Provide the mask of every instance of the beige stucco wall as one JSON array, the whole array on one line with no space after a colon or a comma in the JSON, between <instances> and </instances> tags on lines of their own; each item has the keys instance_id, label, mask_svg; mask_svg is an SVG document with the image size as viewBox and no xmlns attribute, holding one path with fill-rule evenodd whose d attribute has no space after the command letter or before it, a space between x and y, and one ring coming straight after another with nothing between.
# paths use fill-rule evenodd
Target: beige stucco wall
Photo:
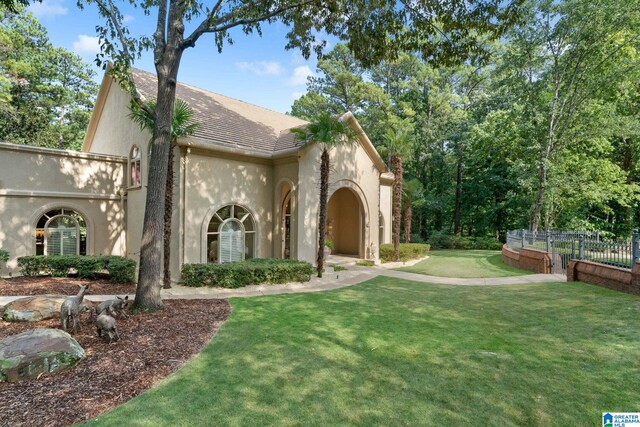
<instances>
[{"instance_id":1,"label":"beige stucco wall","mask_svg":"<svg viewBox=\"0 0 640 427\"><path fill-rule=\"evenodd\" d=\"M120 157L96 155L67 151L0 143L0 246L10 251L11 259L1 274L17 273L16 257L35 254L35 227L40 216L48 210L64 207L74 209L85 217L88 229L87 254L109 254L124 255L125 247L123 203L118 191L122 187L126 160Z\"/></svg>"},{"instance_id":2,"label":"beige stucco wall","mask_svg":"<svg viewBox=\"0 0 640 427\"><path fill-rule=\"evenodd\" d=\"M273 167L273 187L272 191L274 196L273 205L273 257L278 258L282 257L283 245L283 232L282 227L283 203L288 190L291 190L291 233L290 258L295 259L297 254L297 227L298 223L297 218L297 193L298 171L298 165L297 156L276 161Z\"/></svg>"},{"instance_id":3,"label":"beige stucco wall","mask_svg":"<svg viewBox=\"0 0 640 427\"><path fill-rule=\"evenodd\" d=\"M238 204L248 209L253 215L256 226L256 257L273 257L272 239L273 235L273 205L274 195L273 168L265 162L251 162L247 160L227 157L215 157L210 153L194 150L186 155L184 183L183 213L183 263L195 263L206 262L206 228L211 217L218 209L227 204Z\"/></svg>"},{"instance_id":4,"label":"beige stucco wall","mask_svg":"<svg viewBox=\"0 0 640 427\"><path fill-rule=\"evenodd\" d=\"M92 119L95 123L90 124L83 149L92 153L101 153L122 156L128 160L132 147L137 144L141 151L141 165L142 187L129 188L129 165L125 165L123 186L126 192L126 238L127 256L138 262L141 242L146 196L146 186L148 177L150 132L143 130L128 117L131 97L114 81L107 77L103 83L101 90L105 90L106 95L100 104L96 106Z\"/></svg>"},{"instance_id":5,"label":"beige stucco wall","mask_svg":"<svg viewBox=\"0 0 640 427\"><path fill-rule=\"evenodd\" d=\"M378 221L380 182L380 172L369 155L359 142L352 145L343 145L335 147L330 150L331 171L330 179L329 198L337 189L345 187L349 188L357 194L363 205L364 224L362 230L364 234L361 256L373 259L378 259ZM298 186L298 209L299 233L297 237L298 258L314 263L317 251L318 198L319 190L319 172L321 149L320 145L314 145L301 152Z\"/></svg>"}]
</instances>

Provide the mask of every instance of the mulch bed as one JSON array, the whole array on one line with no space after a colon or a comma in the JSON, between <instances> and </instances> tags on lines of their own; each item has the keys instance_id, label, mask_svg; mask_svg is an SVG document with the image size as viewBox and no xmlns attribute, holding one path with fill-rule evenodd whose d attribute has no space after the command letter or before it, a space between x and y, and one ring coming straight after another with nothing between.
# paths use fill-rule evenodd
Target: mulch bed
<instances>
[{"instance_id":1,"label":"mulch bed","mask_svg":"<svg viewBox=\"0 0 640 427\"><path fill-rule=\"evenodd\" d=\"M85 350L88 357L72 368L37 380L26 380L19 383L0 383L0 426L67 426L92 418L126 401L148 389L160 380L173 372L203 348L230 314L231 309L226 300L166 300L164 309L156 312L131 314L126 318L117 318L121 340L110 344L96 336L95 327L84 316L75 338ZM59 319L52 319L38 322L22 323L0 322L0 339L34 328L59 328Z\"/></svg>"},{"instance_id":2,"label":"mulch bed","mask_svg":"<svg viewBox=\"0 0 640 427\"><path fill-rule=\"evenodd\" d=\"M112 283L107 279L99 279L93 280L72 278L54 277L26 277L24 276L0 280L0 296L11 296L34 295L51 294L74 295L78 293L79 285L83 285L90 284L90 289L87 295L110 295L135 294L135 284L118 284Z\"/></svg>"}]
</instances>

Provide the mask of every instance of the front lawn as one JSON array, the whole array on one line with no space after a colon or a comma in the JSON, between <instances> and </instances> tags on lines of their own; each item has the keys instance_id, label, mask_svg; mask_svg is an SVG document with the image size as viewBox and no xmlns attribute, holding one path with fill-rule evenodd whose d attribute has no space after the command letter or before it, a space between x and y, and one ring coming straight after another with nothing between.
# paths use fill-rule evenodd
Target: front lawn
<instances>
[{"instance_id":1,"label":"front lawn","mask_svg":"<svg viewBox=\"0 0 640 427\"><path fill-rule=\"evenodd\" d=\"M511 267L503 263L500 251L484 250L438 250L429 253L429 258L422 261L410 267L397 268L402 271L441 277L470 278L479 278L513 276L531 274L531 272Z\"/></svg>"},{"instance_id":2,"label":"front lawn","mask_svg":"<svg viewBox=\"0 0 640 427\"><path fill-rule=\"evenodd\" d=\"M327 425L600 425L602 411L637 411L640 406L640 307L638 297L579 283L563 283L486 287L472 287L426 284L380 277L362 284L329 292L285 295L231 300L234 312L211 343L195 359L156 388L92 422L96 425L122 426Z\"/></svg>"}]
</instances>

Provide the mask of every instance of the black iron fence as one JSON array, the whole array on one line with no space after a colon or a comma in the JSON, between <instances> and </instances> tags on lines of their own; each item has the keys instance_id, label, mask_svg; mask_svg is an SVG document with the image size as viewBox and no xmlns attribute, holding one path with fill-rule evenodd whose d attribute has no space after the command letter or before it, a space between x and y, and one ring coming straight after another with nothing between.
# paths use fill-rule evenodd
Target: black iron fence
<instances>
[{"instance_id":1,"label":"black iron fence","mask_svg":"<svg viewBox=\"0 0 640 427\"><path fill-rule=\"evenodd\" d=\"M547 231L531 232L527 230L513 230L507 232L507 244L511 249L518 251L523 248L538 249L551 254L553 272L566 274L566 269L570 259L586 260L628 269L632 268L634 263L640 261L640 231L634 230L631 240L603 240L598 232L584 231Z\"/></svg>"}]
</instances>

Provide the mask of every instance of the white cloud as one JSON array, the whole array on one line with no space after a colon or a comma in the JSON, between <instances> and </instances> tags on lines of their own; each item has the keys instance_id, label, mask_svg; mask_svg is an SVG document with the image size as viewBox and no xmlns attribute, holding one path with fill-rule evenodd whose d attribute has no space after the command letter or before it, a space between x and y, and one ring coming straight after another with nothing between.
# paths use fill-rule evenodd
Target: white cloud
<instances>
[{"instance_id":1,"label":"white cloud","mask_svg":"<svg viewBox=\"0 0 640 427\"><path fill-rule=\"evenodd\" d=\"M125 14L123 17L123 23L129 23L134 21L136 19L131 15Z\"/></svg>"},{"instance_id":2,"label":"white cloud","mask_svg":"<svg viewBox=\"0 0 640 427\"><path fill-rule=\"evenodd\" d=\"M68 13L68 9L62 5L64 0L44 0L41 2L34 2L28 7L28 11L34 14L37 18L41 19L46 18L51 18L62 15L66 15Z\"/></svg>"},{"instance_id":3,"label":"white cloud","mask_svg":"<svg viewBox=\"0 0 640 427\"><path fill-rule=\"evenodd\" d=\"M303 66L299 66L295 68L292 75L289 80L290 84L295 86L304 85L307 83L307 78L314 75L309 66L305 65Z\"/></svg>"},{"instance_id":4,"label":"white cloud","mask_svg":"<svg viewBox=\"0 0 640 427\"><path fill-rule=\"evenodd\" d=\"M87 55L96 54L100 52L100 43L98 37L81 34L80 36L79 34L77 40L73 42L73 51L80 55Z\"/></svg>"},{"instance_id":5,"label":"white cloud","mask_svg":"<svg viewBox=\"0 0 640 427\"><path fill-rule=\"evenodd\" d=\"M247 71L257 75L278 75L282 73L284 69L279 62L275 61L254 61L250 62L239 62L235 64L237 68L243 71Z\"/></svg>"}]
</instances>

